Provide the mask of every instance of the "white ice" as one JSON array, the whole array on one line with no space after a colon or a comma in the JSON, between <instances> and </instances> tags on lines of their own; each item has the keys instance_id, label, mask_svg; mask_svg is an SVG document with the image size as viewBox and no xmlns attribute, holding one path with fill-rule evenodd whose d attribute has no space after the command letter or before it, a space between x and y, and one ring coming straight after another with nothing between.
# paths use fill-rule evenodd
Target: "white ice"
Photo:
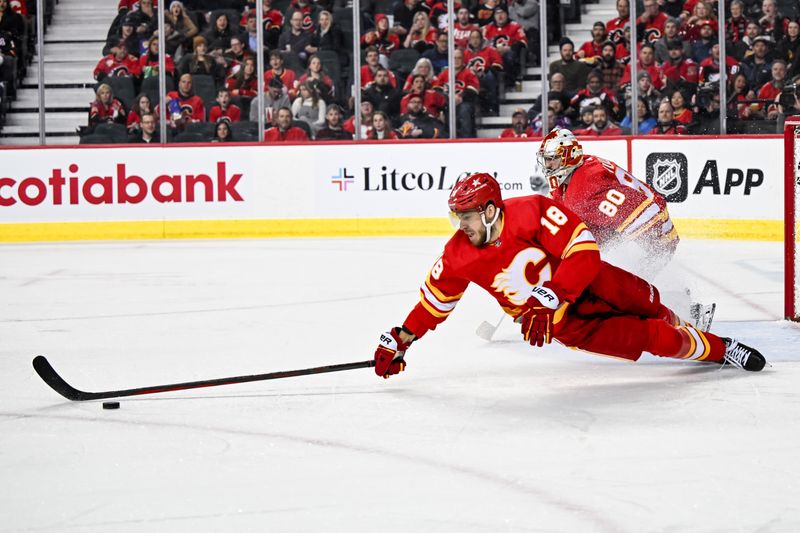
<instances>
[{"instance_id":1,"label":"white ice","mask_svg":"<svg viewBox=\"0 0 800 533\"><path fill-rule=\"evenodd\" d=\"M674 262L674 276L690 281L698 299L719 304L713 330L758 347L773 364L758 374L727 367L644 357L635 365L554 346L536 350L519 341L515 324L505 321L490 344L473 333L482 321L496 322L502 313L480 289L470 289L451 319L410 349L407 372L384 381L369 369L123 399L119 411L102 410L100 403L65 401L41 381L30 366L33 356L44 353L67 381L84 390L115 389L369 360L382 330L401 322L417 299L417 286L440 250L443 238L415 239L279 240L132 242L0 246L0 531L126 531L593 532L800 532L800 378L798 326L781 321L783 257L780 243L684 241Z\"/></svg>"}]
</instances>

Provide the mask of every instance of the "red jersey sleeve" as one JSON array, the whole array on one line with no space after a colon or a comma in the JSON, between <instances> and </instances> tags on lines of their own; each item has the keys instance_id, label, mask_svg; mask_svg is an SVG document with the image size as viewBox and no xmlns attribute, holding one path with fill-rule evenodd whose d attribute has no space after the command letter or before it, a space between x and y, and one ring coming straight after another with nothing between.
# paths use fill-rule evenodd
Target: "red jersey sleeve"
<instances>
[{"instance_id":1,"label":"red jersey sleeve","mask_svg":"<svg viewBox=\"0 0 800 533\"><path fill-rule=\"evenodd\" d=\"M426 277L420 288L420 300L410 312L403 325L418 338L433 329L451 314L469 284L469 280L460 277L452 266L450 256L453 252L451 246L446 246L443 254L437 260Z\"/></svg>"}]
</instances>

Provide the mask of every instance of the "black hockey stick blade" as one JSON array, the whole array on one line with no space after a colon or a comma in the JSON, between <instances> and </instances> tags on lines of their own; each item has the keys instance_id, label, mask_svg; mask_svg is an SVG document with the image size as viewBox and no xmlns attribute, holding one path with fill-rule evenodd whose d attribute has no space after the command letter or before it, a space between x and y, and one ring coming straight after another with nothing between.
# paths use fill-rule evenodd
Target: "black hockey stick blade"
<instances>
[{"instance_id":1,"label":"black hockey stick blade","mask_svg":"<svg viewBox=\"0 0 800 533\"><path fill-rule=\"evenodd\" d=\"M67 399L74 401L84 401L159 393L234 384L324 373L335 372L353 369L375 367L375 361L371 360L295 370L213 379L120 390L97 392L88 392L77 389L66 382L55 370L44 356L40 355L33 358L33 367L42 380L55 391Z\"/></svg>"}]
</instances>

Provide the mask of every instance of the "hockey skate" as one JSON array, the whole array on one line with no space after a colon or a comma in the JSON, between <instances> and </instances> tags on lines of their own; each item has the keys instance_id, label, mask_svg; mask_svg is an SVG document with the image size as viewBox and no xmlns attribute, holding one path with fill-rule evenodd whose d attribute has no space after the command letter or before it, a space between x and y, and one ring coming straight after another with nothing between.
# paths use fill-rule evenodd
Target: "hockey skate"
<instances>
[{"instance_id":1,"label":"hockey skate","mask_svg":"<svg viewBox=\"0 0 800 533\"><path fill-rule=\"evenodd\" d=\"M715 312L716 304L714 303L707 305L699 303L692 303L690 306L690 317L696 328L704 332L709 332Z\"/></svg>"},{"instance_id":2,"label":"hockey skate","mask_svg":"<svg viewBox=\"0 0 800 533\"><path fill-rule=\"evenodd\" d=\"M765 365L766 361L763 355L755 349L740 343L735 339L720 337L726 347L724 358L720 363L723 364L730 364L742 369L749 371L761 371Z\"/></svg>"}]
</instances>

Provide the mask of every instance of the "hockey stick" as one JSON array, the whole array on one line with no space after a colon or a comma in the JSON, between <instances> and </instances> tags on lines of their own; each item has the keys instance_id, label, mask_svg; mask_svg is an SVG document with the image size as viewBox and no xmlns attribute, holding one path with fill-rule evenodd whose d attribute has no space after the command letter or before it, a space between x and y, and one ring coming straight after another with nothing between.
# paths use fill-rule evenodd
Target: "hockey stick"
<instances>
[{"instance_id":1,"label":"hockey stick","mask_svg":"<svg viewBox=\"0 0 800 533\"><path fill-rule=\"evenodd\" d=\"M83 401L141 395L217 386L267 380L356 369L374 367L375 361L371 360L295 370L213 379L147 387L100 392L87 392L76 389L67 383L55 370L44 356L38 355L33 360L33 366L38 375L55 391L67 399L74 401Z\"/></svg>"}]
</instances>

